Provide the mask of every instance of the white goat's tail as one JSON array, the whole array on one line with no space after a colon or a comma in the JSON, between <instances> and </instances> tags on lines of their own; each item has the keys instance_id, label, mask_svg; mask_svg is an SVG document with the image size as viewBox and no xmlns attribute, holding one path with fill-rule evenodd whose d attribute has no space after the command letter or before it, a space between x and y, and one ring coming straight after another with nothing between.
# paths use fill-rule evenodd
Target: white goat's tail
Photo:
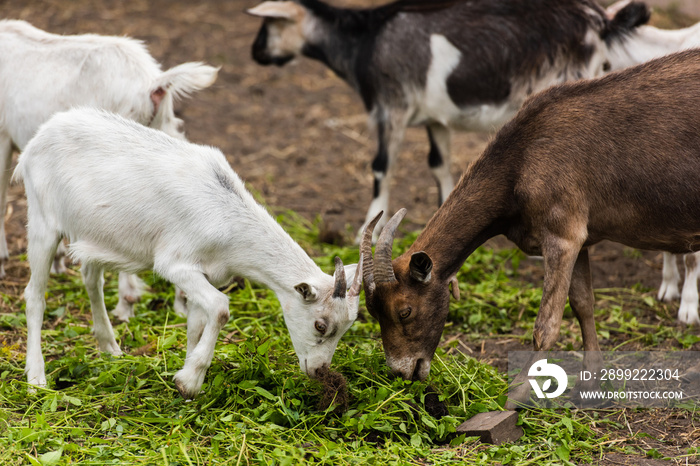
<instances>
[{"instance_id":1,"label":"white goat's tail","mask_svg":"<svg viewBox=\"0 0 700 466\"><path fill-rule=\"evenodd\" d=\"M24 177L24 167L23 160L27 158L22 156L24 154L20 154L20 156L16 167L11 178L11 182L14 183L18 183L23 181Z\"/></svg>"},{"instance_id":2,"label":"white goat's tail","mask_svg":"<svg viewBox=\"0 0 700 466\"><path fill-rule=\"evenodd\" d=\"M153 90L161 89L170 94L175 99L186 97L193 92L206 88L212 85L216 79L220 67L214 67L198 62L189 62L178 65L163 72L156 80L153 85Z\"/></svg>"}]
</instances>

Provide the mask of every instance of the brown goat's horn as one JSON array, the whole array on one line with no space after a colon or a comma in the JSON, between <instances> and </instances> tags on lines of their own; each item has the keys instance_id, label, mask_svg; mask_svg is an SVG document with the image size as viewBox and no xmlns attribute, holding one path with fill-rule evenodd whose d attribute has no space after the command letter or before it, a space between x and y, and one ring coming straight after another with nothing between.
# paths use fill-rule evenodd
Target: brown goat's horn
<instances>
[{"instance_id":1,"label":"brown goat's horn","mask_svg":"<svg viewBox=\"0 0 700 466\"><path fill-rule=\"evenodd\" d=\"M396 281L392 264L392 250L393 242L396 230L407 212L405 208L402 208L394 215L384 227L379 237L375 250L375 257L376 261L375 268L375 283L390 283Z\"/></svg>"},{"instance_id":2,"label":"brown goat's horn","mask_svg":"<svg viewBox=\"0 0 700 466\"><path fill-rule=\"evenodd\" d=\"M372 238L374 229L377 223L383 214L382 210L366 226L364 230L360 248L362 267L362 276L364 283L365 295L366 302L370 302L372 294L374 290L374 283L372 249Z\"/></svg>"},{"instance_id":3,"label":"brown goat's horn","mask_svg":"<svg viewBox=\"0 0 700 466\"><path fill-rule=\"evenodd\" d=\"M346 295L347 286L344 268L342 261L337 255L335 258L335 283L334 290L332 296L334 298L339 298L344 299Z\"/></svg>"}]
</instances>

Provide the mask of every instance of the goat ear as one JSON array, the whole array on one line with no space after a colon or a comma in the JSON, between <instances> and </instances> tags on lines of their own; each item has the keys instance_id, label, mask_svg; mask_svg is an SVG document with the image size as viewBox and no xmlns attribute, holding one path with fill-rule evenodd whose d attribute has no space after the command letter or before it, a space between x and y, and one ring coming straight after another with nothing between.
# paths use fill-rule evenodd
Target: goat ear
<instances>
[{"instance_id":1,"label":"goat ear","mask_svg":"<svg viewBox=\"0 0 700 466\"><path fill-rule=\"evenodd\" d=\"M297 19L300 7L291 1L266 1L254 7L246 10L249 15L265 18L271 18L292 20Z\"/></svg>"},{"instance_id":2,"label":"goat ear","mask_svg":"<svg viewBox=\"0 0 700 466\"><path fill-rule=\"evenodd\" d=\"M166 90L162 87L158 87L158 88L151 92L150 98L154 106L153 116L158 113L159 106L166 94Z\"/></svg>"},{"instance_id":3,"label":"goat ear","mask_svg":"<svg viewBox=\"0 0 700 466\"><path fill-rule=\"evenodd\" d=\"M451 293L453 297L456 301L460 299L460 295L459 286L456 276L450 280L451 289Z\"/></svg>"},{"instance_id":4,"label":"goat ear","mask_svg":"<svg viewBox=\"0 0 700 466\"><path fill-rule=\"evenodd\" d=\"M352 283L354 279L357 268L357 264L350 264L352 265L348 265L344 266L345 276L346 274L346 280L348 284Z\"/></svg>"},{"instance_id":5,"label":"goat ear","mask_svg":"<svg viewBox=\"0 0 700 466\"><path fill-rule=\"evenodd\" d=\"M421 251L413 254L412 255L410 260L409 269L410 276L417 281L425 283L429 281L431 277L431 271L433 267L433 262L427 253Z\"/></svg>"},{"instance_id":6,"label":"goat ear","mask_svg":"<svg viewBox=\"0 0 700 466\"><path fill-rule=\"evenodd\" d=\"M315 302L318 298L318 294L316 289L312 286L307 283L301 283L294 286L295 290L300 294L305 302Z\"/></svg>"}]
</instances>

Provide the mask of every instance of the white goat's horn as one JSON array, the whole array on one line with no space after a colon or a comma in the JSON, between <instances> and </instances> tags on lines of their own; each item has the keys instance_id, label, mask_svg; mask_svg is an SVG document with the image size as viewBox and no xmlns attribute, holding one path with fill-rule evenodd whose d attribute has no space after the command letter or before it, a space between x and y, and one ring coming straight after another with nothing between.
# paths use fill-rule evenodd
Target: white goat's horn
<instances>
[{"instance_id":1,"label":"white goat's horn","mask_svg":"<svg viewBox=\"0 0 700 466\"><path fill-rule=\"evenodd\" d=\"M344 268L342 261L337 255L335 258L335 283L334 290L332 296L334 298L340 298L344 299L346 296L346 292L347 288L346 279Z\"/></svg>"}]
</instances>

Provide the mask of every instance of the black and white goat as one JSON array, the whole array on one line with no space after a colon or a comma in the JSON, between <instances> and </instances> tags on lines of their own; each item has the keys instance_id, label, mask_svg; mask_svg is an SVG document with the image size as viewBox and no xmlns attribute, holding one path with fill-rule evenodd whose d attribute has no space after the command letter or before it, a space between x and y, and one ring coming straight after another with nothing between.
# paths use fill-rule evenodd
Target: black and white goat
<instances>
[{"instance_id":1,"label":"black and white goat","mask_svg":"<svg viewBox=\"0 0 700 466\"><path fill-rule=\"evenodd\" d=\"M334 8L318 0L268 1L248 10L249 14L265 18L252 48L253 58L260 64L284 65L299 54L322 61L360 94L378 134L378 152L372 164L375 179L373 200L367 213L365 225L379 212L388 210L390 179L406 126L426 126L430 143L428 162L439 186L440 204L454 187L450 169L450 128L472 131L492 131L499 128L515 114L527 96L557 83L602 75L610 66L607 60L606 44L648 19L647 9L629 9L615 21L608 20L604 10L592 0L403 0L373 9L357 10Z\"/></svg>"},{"instance_id":2,"label":"black and white goat","mask_svg":"<svg viewBox=\"0 0 700 466\"><path fill-rule=\"evenodd\" d=\"M91 106L109 110L176 137L184 139L181 127L182 121L174 115L173 100L207 87L215 81L219 69L199 63L183 63L164 72L140 41L124 37L113 37L90 34L63 36L48 33L20 20L1 20L0 25L0 217L5 214L13 147L22 151L41 124L45 122L56 112L79 106ZM133 303L140 295L143 284L135 275L121 274L119 281L119 302L113 314L121 320L128 320L133 314ZM4 263L9 258L3 222L0 218L0 278L4 276ZM179 313L185 312L182 296L176 302ZM59 272L64 267L62 260L57 260L53 267Z\"/></svg>"},{"instance_id":3,"label":"black and white goat","mask_svg":"<svg viewBox=\"0 0 700 466\"><path fill-rule=\"evenodd\" d=\"M335 278L325 274L244 187L219 150L189 143L101 110L83 108L57 114L41 127L20 157L14 178L24 180L28 204L28 258L32 274L25 291L27 322L26 373L29 383L45 387L46 381L41 345L41 331L49 269L61 237L68 238L70 255L82 263L81 270L91 305L95 335L101 350L121 356L103 301L103 268L132 272L153 270L188 294L187 353L184 368L175 374L175 385L184 398L192 398L198 394L211 361L219 332L229 319L229 299L215 287L225 285L236 274L266 285L276 293L302 370L311 376L330 363L338 341L356 319L359 301L361 265L348 292L343 264L337 257Z\"/></svg>"}]
</instances>

